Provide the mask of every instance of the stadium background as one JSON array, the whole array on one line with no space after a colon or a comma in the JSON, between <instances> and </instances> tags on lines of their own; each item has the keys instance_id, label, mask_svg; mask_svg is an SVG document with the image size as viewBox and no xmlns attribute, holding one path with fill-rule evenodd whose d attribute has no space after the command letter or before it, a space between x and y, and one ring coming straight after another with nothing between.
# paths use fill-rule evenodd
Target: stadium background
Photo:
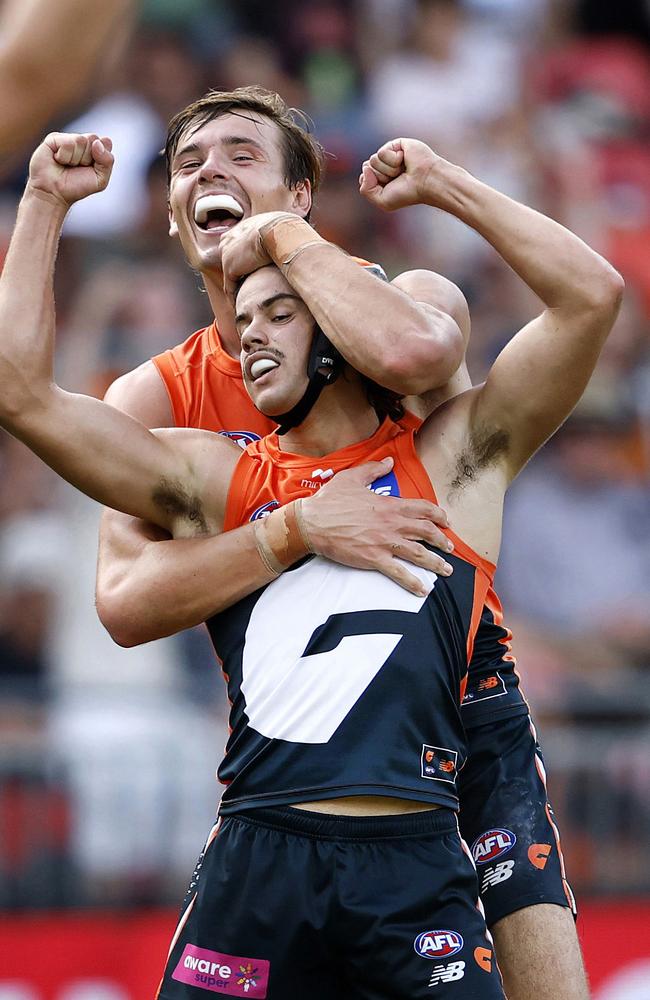
<instances>
[{"instance_id":1,"label":"stadium background","mask_svg":"<svg viewBox=\"0 0 650 1000\"><path fill-rule=\"evenodd\" d=\"M499 188L565 222L611 259L627 280L626 302L586 396L566 426L521 475L508 502L499 585L525 686L539 723L569 871L584 912L581 929L597 1000L641 1000L650 996L650 338L650 13L644 0L385 0L274 2L199 0L148 0L127 52L109 74L97 74L91 94L50 124L112 136L117 163L109 190L72 210L56 274L61 384L99 394L113 378L210 321L208 302L166 231L164 167L157 155L169 116L205 90L260 82L309 112L330 157L315 220L325 237L384 265L390 274L414 265L437 269L462 285L473 313L470 372L479 381L502 346L536 306L524 288L481 240L452 219L420 209L383 217L355 193L360 162L381 142L397 134L418 136ZM202 630L129 651L115 647L96 621L92 599L98 509L63 485L19 444L2 434L0 448L0 1000L135 1000L152 994L185 883L216 808L214 769L224 742L227 711L221 681ZM25 164L0 174L0 253L5 252Z\"/></svg>"}]
</instances>

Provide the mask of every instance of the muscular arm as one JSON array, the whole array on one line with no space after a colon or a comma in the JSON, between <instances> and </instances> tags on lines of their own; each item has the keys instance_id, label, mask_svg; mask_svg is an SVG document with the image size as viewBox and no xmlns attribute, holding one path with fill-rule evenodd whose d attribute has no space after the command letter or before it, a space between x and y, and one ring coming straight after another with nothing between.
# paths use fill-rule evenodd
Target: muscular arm
<instances>
[{"instance_id":1,"label":"muscular arm","mask_svg":"<svg viewBox=\"0 0 650 1000\"><path fill-rule=\"evenodd\" d=\"M499 433L507 477L511 479L534 452L565 419L582 394L618 311L624 280L603 258L560 224L494 190L459 167L444 160L421 141L400 138L383 146L364 169L365 194L372 202L390 211L411 204L424 203L452 214L483 236L544 303L544 311L513 338L494 363L484 388L472 394L469 412L470 430L484 440Z\"/></svg>"},{"instance_id":2,"label":"muscular arm","mask_svg":"<svg viewBox=\"0 0 650 1000\"><path fill-rule=\"evenodd\" d=\"M279 265L328 337L352 366L378 383L404 395L419 394L446 383L459 366L464 351L463 336L455 320L425 298L418 300L397 285L382 282L339 248L320 238L305 220L283 213L269 213L251 219L235 228L224 241L223 264L227 287L232 291L236 279L248 270L243 257L238 257L237 250L254 226L267 258Z\"/></svg>"},{"instance_id":3,"label":"muscular arm","mask_svg":"<svg viewBox=\"0 0 650 1000\"><path fill-rule=\"evenodd\" d=\"M92 73L101 59L133 20L137 0L105 0L101 3L77 0L4 0L0 23L0 88L3 98L0 119L0 161L5 162L12 154L21 152L27 142L43 128L52 116L75 100L87 88Z\"/></svg>"},{"instance_id":4,"label":"muscular arm","mask_svg":"<svg viewBox=\"0 0 650 1000\"><path fill-rule=\"evenodd\" d=\"M268 582L271 577L259 557L252 524L221 535L173 540L152 525L107 508L103 513L100 531L96 594L97 609L101 622L119 645L133 646L195 626ZM113 384L107 392L106 401L150 426L170 425L173 421L168 396L155 366L149 361Z\"/></svg>"},{"instance_id":5,"label":"muscular arm","mask_svg":"<svg viewBox=\"0 0 650 1000\"><path fill-rule=\"evenodd\" d=\"M446 196L456 215L487 239L502 257L544 303L544 311L514 336L496 360L481 391L476 395L471 424L481 430L500 429L507 437L506 455L509 479L514 477L524 464L567 417L583 393L617 313L624 286L623 279L608 262L560 224L490 188L456 167Z\"/></svg>"}]
</instances>

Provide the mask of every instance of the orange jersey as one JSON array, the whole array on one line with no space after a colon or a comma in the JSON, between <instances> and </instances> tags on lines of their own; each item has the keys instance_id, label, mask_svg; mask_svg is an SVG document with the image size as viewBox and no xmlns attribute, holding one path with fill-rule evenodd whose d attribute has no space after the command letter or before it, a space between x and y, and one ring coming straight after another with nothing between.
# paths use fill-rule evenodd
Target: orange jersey
<instances>
[{"instance_id":1,"label":"orange jersey","mask_svg":"<svg viewBox=\"0 0 650 1000\"><path fill-rule=\"evenodd\" d=\"M438 503L427 473L416 452L413 428L395 423L386 419L372 437L319 458L292 454L280 450L278 437L275 433L249 445L236 466L230 486L223 530L228 530L270 513L274 508L296 499L310 496L337 473L369 461L377 461L389 456L394 458L394 466L390 473L372 484L373 491L386 496L420 497ZM496 566L478 554L451 530L447 532L454 542L456 555L473 565L482 581L477 590L481 600L478 615L492 582ZM470 652L473 645L473 629L468 639ZM407 424L416 423L409 417Z\"/></svg>"},{"instance_id":2,"label":"orange jersey","mask_svg":"<svg viewBox=\"0 0 650 1000\"><path fill-rule=\"evenodd\" d=\"M191 335L185 342L153 358L170 400L174 422L177 427L190 427L226 433L244 445L271 432L278 425L254 407L244 386L239 360L232 357L223 349L215 323Z\"/></svg>"},{"instance_id":3,"label":"orange jersey","mask_svg":"<svg viewBox=\"0 0 650 1000\"><path fill-rule=\"evenodd\" d=\"M178 427L190 427L224 433L238 441L243 446L273 431L279 422L266 417L254 407L244 386L239 359L232 358L223 348L215 322L193 333L186 341L152 358L167 391L172 409L174 424ZM366 269L385 276L379 267L360 258L352 258Z\"/></svg>"}]
</instances>

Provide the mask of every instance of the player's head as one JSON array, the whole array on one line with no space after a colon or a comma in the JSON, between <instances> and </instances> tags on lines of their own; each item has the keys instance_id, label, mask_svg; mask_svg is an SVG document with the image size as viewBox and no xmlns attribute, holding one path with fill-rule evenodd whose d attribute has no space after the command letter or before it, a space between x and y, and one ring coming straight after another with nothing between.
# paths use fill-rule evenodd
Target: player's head
<instances>
[{"instance_id":1,"label":"player's head","mask_svg":"<svg viewBox=\"0 0 650 1000\"><path fill-rule=\"evenodd\" d=\"M170 234L179 235L190 264L201 271L220 264L218 249L221 234L241 219L261 212L279 210L291 211L305 218L309 217L313 195L319 187L323 165L323 150L307 129L305 116L289 108L279 95L259 87L247 87L229 91L211 91L184 109L170 121L166 149L169 192Z\"/></svg>"},{"instance_id":2,"label":"player's head","mask_svg":"<svg viewBox=\"0 0 650 1000\"><path fill-rule=\"evenodd\" d=\"M236 322L241 341L241 359L244 382L255 406L267 416L276 417L284 429L300 424L310 411L321 391L335 384L339 375L344 374L338 389L349 399L353 393L365 399L375 410L380 419L387 415L397 419L403 414L399 396L378 386L347 365L320 330L306 305L275 265L267 265L240 281L235 304Z\"/></svg>"}]
</instances>

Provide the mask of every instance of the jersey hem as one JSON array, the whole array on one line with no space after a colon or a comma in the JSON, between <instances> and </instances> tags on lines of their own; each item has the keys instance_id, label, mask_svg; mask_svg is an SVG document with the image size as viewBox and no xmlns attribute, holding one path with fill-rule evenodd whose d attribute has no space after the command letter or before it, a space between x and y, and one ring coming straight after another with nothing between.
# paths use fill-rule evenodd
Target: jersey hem
<instances>
[{"instance_id":1,"label":"jersey hem","mask_svg":"<svg viewBox=\"0 0 650 1000\"><path fill-rule=\"evenodd\" d=\"M219 808L219 815L229 815L252 808L271 806L293 805L311 801L332 800L353 795L382 795L386 797L422 802L424 804L438 805L455 811L459 809L458 797L454 795L434 792L427 795L416 790L404 789L394 785L353 785L336 788L304 789L291 792L266 793L228 800L222 799Z\"/></svg>"}]
</instances>

